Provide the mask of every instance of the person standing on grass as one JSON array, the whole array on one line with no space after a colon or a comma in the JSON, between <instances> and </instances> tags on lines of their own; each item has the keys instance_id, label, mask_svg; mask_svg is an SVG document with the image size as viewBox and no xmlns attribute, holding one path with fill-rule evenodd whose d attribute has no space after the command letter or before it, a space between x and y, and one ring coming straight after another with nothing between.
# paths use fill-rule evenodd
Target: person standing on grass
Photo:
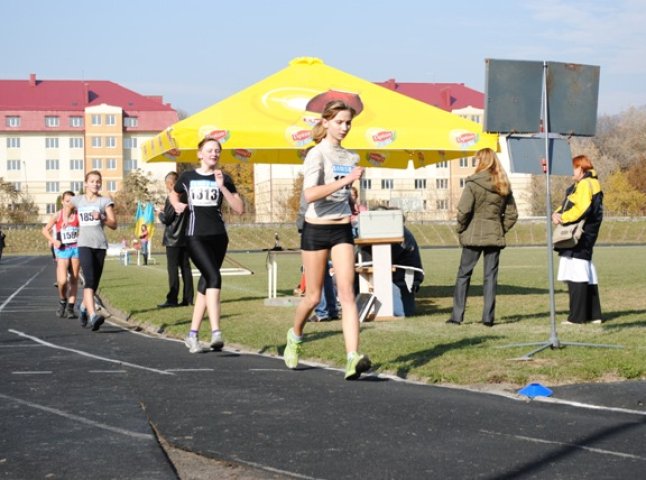
<instances>
[{"instance_id":1,"label":"person standing on grass","mask_svg":"<svg viewBox=\"0 0 646 480\"><path fill-rule=\"evenodd\" d=\"M508 178L495 152L490 148L477 151L475 157L478 161L475 173L467 178L457 209L458 232L462 251L454 292L452 315L446 324L461 325L463 321L472 272L481 255L484 255L484 267L483 290L484 302L481 321L486 327L494 326L497 282L500 252L506 245L505 235L516 223L518 216L517 209Z\"/></svg>"},{"instance_id":2,"label":"person standing on grass","mask_svg":"<svg viewBox=\"0 0 646 480\"><path fill-rule=\"evenodd\" d=\"M313 128L313 137L316 144L307 154L304 164L303 194L308 205L305 215L301 239L302 258L307 288L295 312L293 327L287 333L284 361L288 368L293 369L297 367L302 348L304 327L310 314L320 301L330 255L332 260L342 312L342 326L347 357L345 376L346 380L354 380L371 367L369 358L359 352L359 321L354 292L354 245L349 198L352 184L362 176L364 169L358 165L358 155L344 149L340 144L350 131L352 121L356 113L354 109L342 101L335 100L327 103L322 113L322 120Z\"/></svg>"},{"instance_id":3,"label":"person standing on grass","mask_svg":"<svg viewBox=\"0 0 646 480\"><path fill-rule=\"evenodd\" d=\"M146 267L148 263L149 245L149 232L146 224L142 224L139 237L140 243L140 251L143 258L143 263Z\"/></svg>"},{"instance_id":4,"label":"person standing on grass","mask_svg":"<svg viewBox=\"0 0 646 480\"><path fill-rule=\"evenodd\" d=\"M5 247L5 243L6 235L0 228L0 258L1 260L3 250Z\"/></svg>"},{"instance_id":5,"label":"person standing on grass","mask_svg":"<svg viewBox=\"0 0 646 480\"><path fill-rule=\"evenodd\" d=\"M194 286L185 235L186 211L178 216L167 196L163 210L158 209L158 218L165 226L163 241L166 251L169 290L164 303L158 305L158 308L179 307L178 299L180 283L179 276L180 270L183 283L183 293L182 306L192 305L194 296ZM178 175L173 171L166 174L165 181L168 194L173 191Z\"/></svg>"},{"instance_id":6,"label":"person standing on grass","mask_svg":"<svg viewBox=\"0 0 646 480\"><path fill-rule=\"evenodd\" d=\"M200 160L200 167L194 171L184 172L175 183L173 191L169 193L170 200L178 215L189 209L185 232L191 259L201 274L190 330L184 342L191 354L204 351L199 342L198 334L205 311L207 310L211 327L210 349L221 350L224 344L220 328L221 304L220 300L221 288L221 276L220 271L228 246L228 237L222 216L221 207L225 199L236 214L244 214L244 205L231 178L218 168L222 147L217 139L206 137L199 142L197 155ZM182 203L179 198L182 193L186 195L188 203Z\"/></svg>"},{"instance_id":7,"label":"person standing on grass","mask_svg":"<svg viewBox=\"0 0 646 480\"><path fill-rule=\"evenodd\" d=\"M598 323L603 322L599 296L597 272L592 261L593 248L597 240L603 217L603 194L599 180L591 162L587 156L580 155L573 158L573 184L566 190L564 202L552 215L553 224L566 224L585 219L582 235L575 247L556 249L560 258L557 279L567 284L569 297L569 314L565 324Z\"/></svg>"},{"instance_id":8,"label":"person standing on grass","mask_svg":"<svg viewBox=\"0 0 646 480\"><path fill-rule=\"evenodd\" d=\"M59 295L59 304L56 312L59 317L72 319L77 318L74 311L74 307L76 300L80 267L78 244L79 228L79 218L77 212L71 205L71 201L75 194L71 191L66 191L61 195L63 208L51 216L49 221L42 229L42 234L53 247L56 260L56 283Z\"/></svg>"},{"instance_id":9,"label":"person standing on grass","mask_svg":"<svg viewBox=\"0 0 646 480\"><path fill-rule=\"evenodd\" d=\"M72 197L70 204L77 209L79 220L79 231L78 242L80 263L84 280L83 300L80 310L80 319L82 327L89 325L93 331L97 331L104 322L104 317L96 313L95 296L102 274L108 243L104 230L104 225L114 230L118 227L114 209L114 203L112 199L100 195L102 184L102 174L94 169L85 175L85 194Z\"/></svg>"}]
</instances>

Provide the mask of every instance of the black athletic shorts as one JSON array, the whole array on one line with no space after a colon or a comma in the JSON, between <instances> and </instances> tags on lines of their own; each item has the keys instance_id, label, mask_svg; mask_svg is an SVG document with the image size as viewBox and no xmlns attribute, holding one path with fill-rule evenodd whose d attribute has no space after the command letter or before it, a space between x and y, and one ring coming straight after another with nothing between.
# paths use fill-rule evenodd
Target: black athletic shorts
<instances>
[{"instance_id":1,"label":"black athletic shorts","mask_svg":"<svg viewBox=\"0 0 646 480\"><path fill-rule=\"evenodd\" d=\"M322 224L311 224L306 221L303 226L303 230L301 236L301 249L307 251L327 250L339 244L345 243L354 244L354 239L352 231L352 227L350 223L334 225Z\"/></svg>"}]
</instances>

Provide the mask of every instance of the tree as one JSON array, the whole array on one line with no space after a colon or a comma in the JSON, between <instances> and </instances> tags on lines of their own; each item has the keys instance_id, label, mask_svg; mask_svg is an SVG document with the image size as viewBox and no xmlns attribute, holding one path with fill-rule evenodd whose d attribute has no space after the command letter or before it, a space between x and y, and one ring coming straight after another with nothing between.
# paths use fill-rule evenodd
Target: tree
<instances>
[{"instance_id":1,"label":"tree","mask_svg":"<svg viewBox=\"0 0 646 480\"><path fill-rule=\"evenodd\" d=\"M134 216L138 202L151 202L159 204L163 203L165 196L165 187L153 179L150 173L144 174L141 170L137 169L132 171L125 177L121 189L114 195L115 205L115 214L122 218L134 220Z\"/></svg>"},{"instance_id":2,"label":"tree","mask_svg":"<svg viewBox=\"0 0 646 480\"><path fill-rule=\"evenodd\" d=\"M609 215L631 216L643 214L646 210L646 194L636 189L631 183L627 174L620 170L618 170L609 176L604 185L604 206Z\"/></svg>"},{"instance_id":3,"label":"tree","mask_svg":"<svg viewBox=\"0 0 646 480\"><path fill-rule=\"evenodd\" d=\"M10 223L36 223L38 220L38 208L28 194L24 194L16 189L12 183L6 181L0 176L0 221Z\"/></svg>"},{"instance_id":4,"label":"tree","mask_svg":"<svg viewBox=\"0 0 646 480\"><path fill-rule=\"evenodd\" d=\"M249 213L253 213L255 202L254 180L253 165L251 164L228 164L223 167L223 170L229 175L230 175L236 187L238 193L243 200L245 208L245 212ZM231 212L225 201L222 212L230 216Z\"/></svg>"}]
</instances>

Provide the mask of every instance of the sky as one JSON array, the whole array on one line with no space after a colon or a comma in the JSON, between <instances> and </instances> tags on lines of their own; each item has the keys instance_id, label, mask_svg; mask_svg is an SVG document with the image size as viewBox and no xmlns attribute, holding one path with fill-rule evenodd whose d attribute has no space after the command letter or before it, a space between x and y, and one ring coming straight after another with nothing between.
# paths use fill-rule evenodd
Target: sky
<instances>
[{"instance_id":1,"label":"sky","mask_svg":"<svg viewBox=\"0 0 646 480\"><path fill-rule=\"evenodd\" d=\"M96 0L3 0L0 9L3 19L0 34L0 79L28 79L32 72L41 80L110 80L143 95L160 95L175 108L193 114L286 67L291 59L302 56L318 57L331 66L370 81L379 82L392 78L402 82L458 82L485 92L485 59L548 61L601 66L598 114L617 114L631 107L646 106L646 0L546 0L531 2L514 0L464 1L412 0L181 0L143 0L100 2Z\"/></svg>"}]
</instances>

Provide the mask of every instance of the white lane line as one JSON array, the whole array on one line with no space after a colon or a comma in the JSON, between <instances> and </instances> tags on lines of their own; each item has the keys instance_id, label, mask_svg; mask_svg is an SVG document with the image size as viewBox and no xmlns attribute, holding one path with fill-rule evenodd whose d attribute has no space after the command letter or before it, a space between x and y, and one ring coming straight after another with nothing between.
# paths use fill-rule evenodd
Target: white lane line
<instances>
[{"instance_id":1,"label":"white lane line","mask_svg":"<svg viewBox=\"0 0 646 480\"><path fill-rule=\"evenodd\" d=\"M167 372L210 372L215 370L211 368L188 368L184 369L178 368L176 369L166 369Z\"/></svg>"},{"instance_id":2,"label":"white lane line","mask_svg":"<svg viewBox=\"0 0 646 480\"><path fill-rule=\"evenodd\" d=\"M646 457L622 452L613 451L602 449L564 442L555 441L519 435L509 434L485 430L480 430L480 432L487 434L507 437L528 442L545 444L570 447L591 452L596 453L624 458L639 460L646 460Z\"/></svg>"},{"instance_id":3,"label":"white lane line","mask_svg":"<svg viewBox=\"0 0 646 480\"><path fill-rule=\"evenodd\" d=\"M40 375L51 374L54 372L50 371L12 371L14 372L10 372L14 375Z\"/></svg>"},{"instance_id":4,"label":"white lane line","mask_svg":"<svg viewBox=\"0 0 646 480\"><path fill-rule=\"evenodd\" d=\"M121 374L123 373L127 373L127 371L125 370L90 370L87 372L92 373L109 373L107 374L117 373Z\"/></svg>"},{"instance_id":5,"label":"white lane line","mask_svg":"<svg viewBox=\"0 0 646 480\"><path fill-rule=\"evenodd\" d=\"M11 302L16 295L26 287L39 275L46 269L46 267L42 267L39 271L30 278L20 287L3 302L0 306L0 313L1 313L7 304Z\"/></svg>"},{"instance_id":6,"label":"white lane line","mask_svg":"<svg viewBox=\"0 0 646 480\"><path fill-rule=\"evenodd\" d=\"M45 406L6 395L0 393L0 397L14 402L60 416L92 426L131 437L134 438L146 440L153 440L155 437L151 434L145 434L111 426L69 413L58 409Z\"/></svg>"},{"instance_id":7,"label":"white lane line","mask_svg":"<svg viewBox=\"0 0 646 480\"><path fill-rule=\"evenodd\" d=\"M119 360L112 359L92 354L87 352L58 345L47 342L38 338L16 330L10 329L8 331L48 347L74 353L91 358L124 366L147 371L164 375L174 375L173 373L136 364Z\"/></svg>"}]
</instances>

